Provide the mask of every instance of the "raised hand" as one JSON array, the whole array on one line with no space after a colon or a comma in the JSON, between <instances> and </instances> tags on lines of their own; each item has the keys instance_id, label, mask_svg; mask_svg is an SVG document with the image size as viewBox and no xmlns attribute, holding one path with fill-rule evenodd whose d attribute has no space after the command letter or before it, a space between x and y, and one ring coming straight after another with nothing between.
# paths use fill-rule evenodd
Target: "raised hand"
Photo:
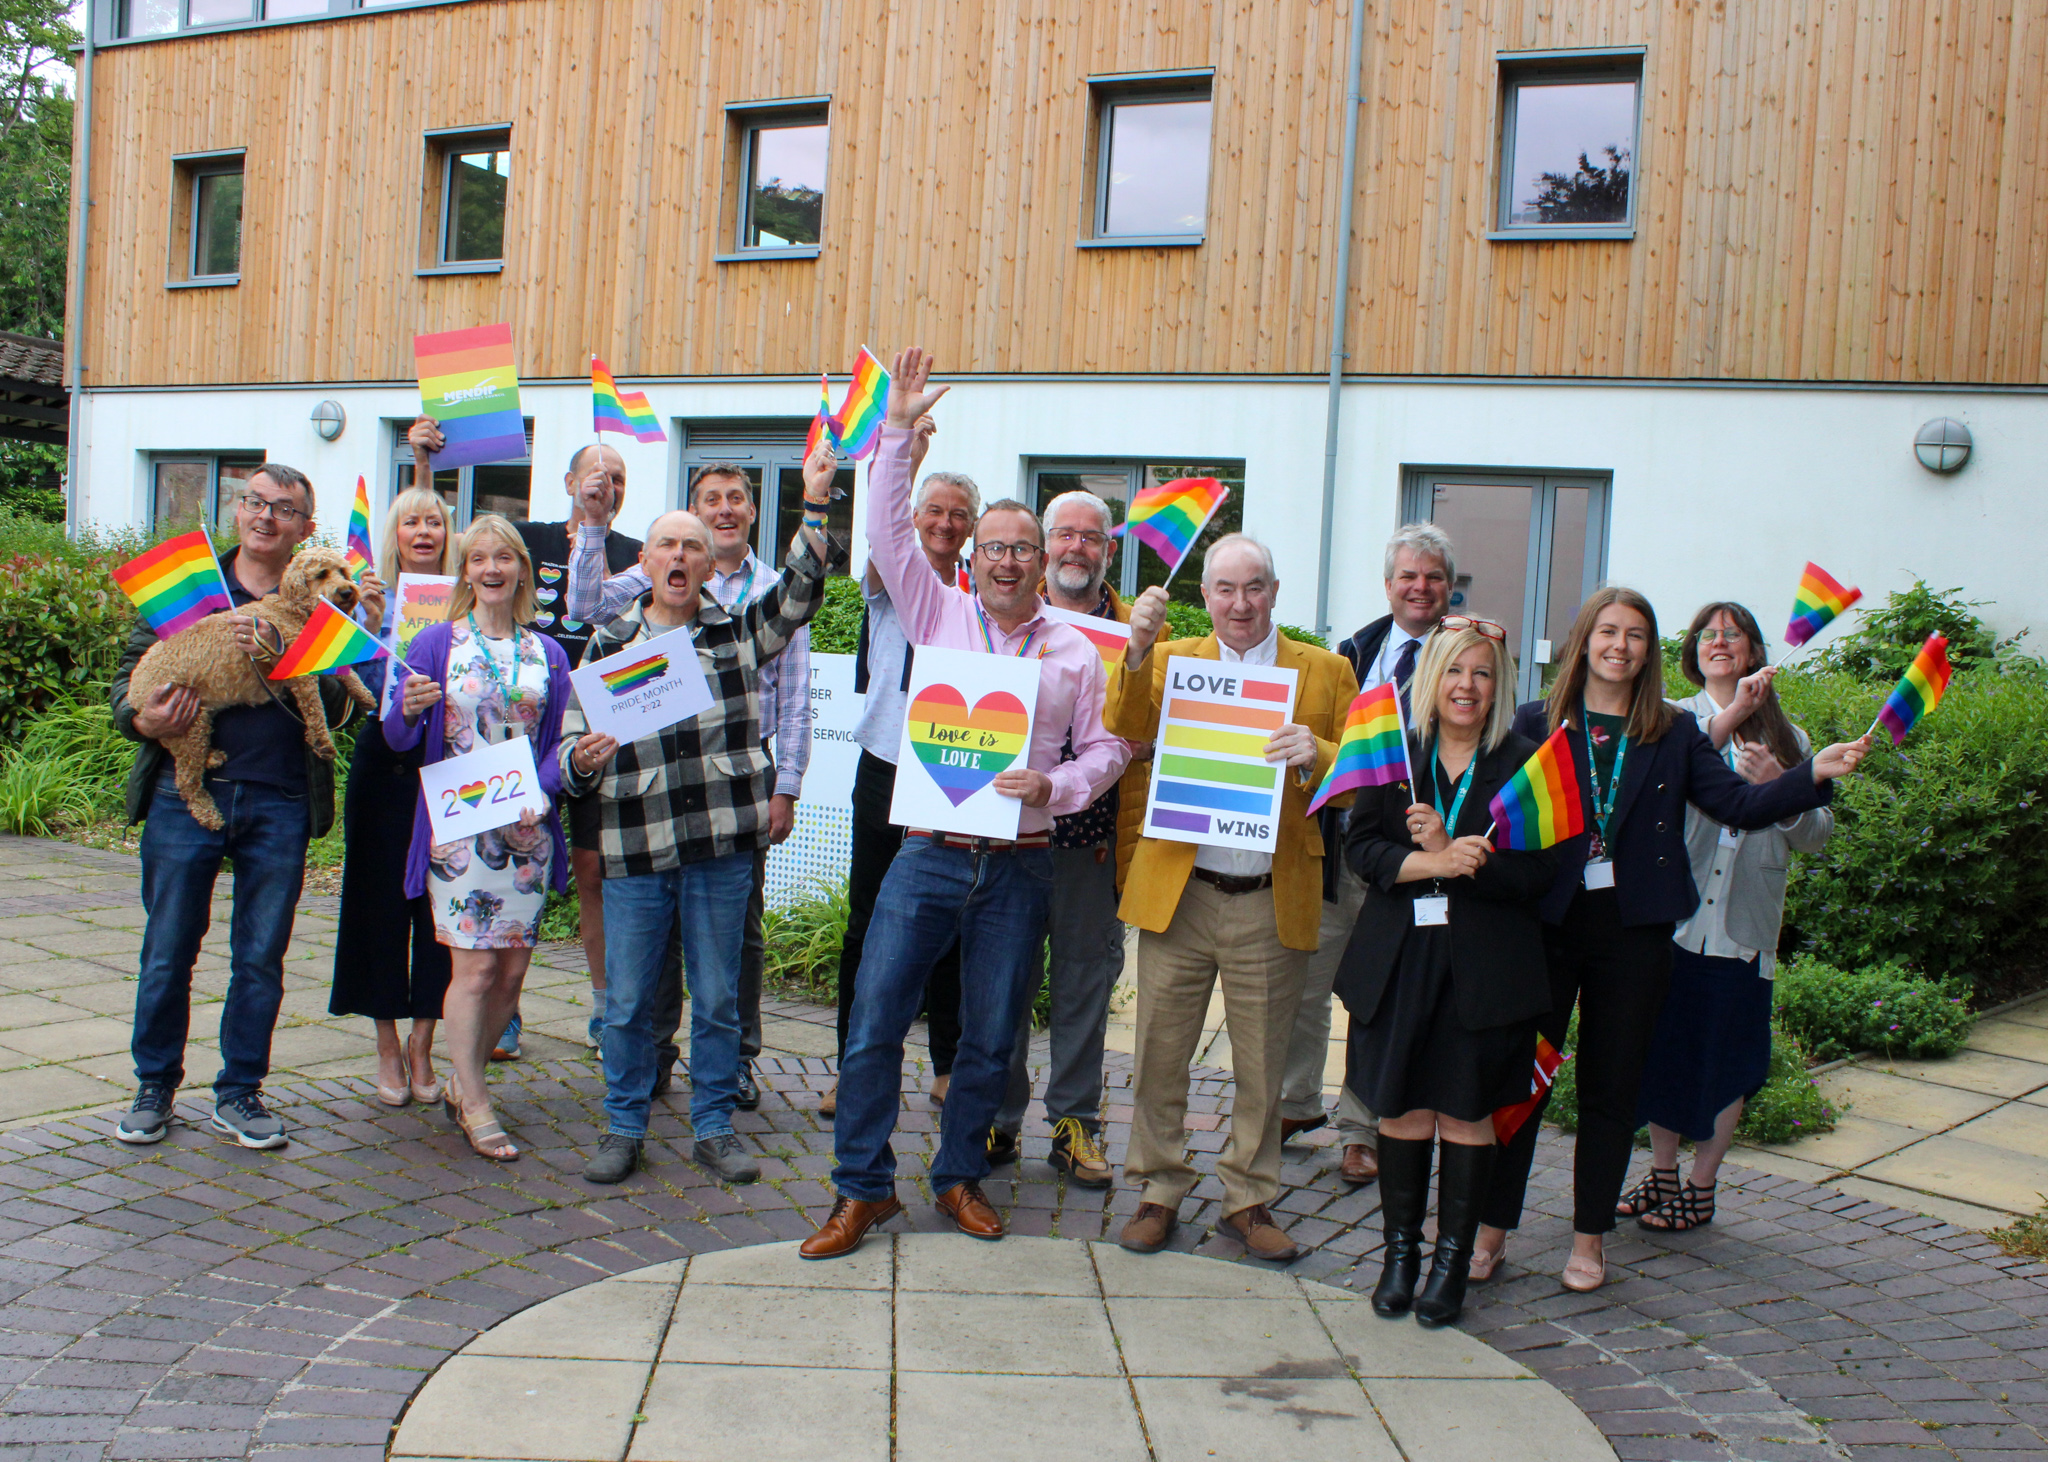
<instances>
[{"instance_id":1,"label":"raised hand","mask_svg":"<svg viewBox=\"0 0 2048 1462\"><path fill-rule=\"evenodd\" d=\"M937 432L937 422L929 412L918 417L914 424L910 452L913 477L920 467L929 450L930 440Z\"/></svg>"},{"instance_id":2,"label":"raised hand","mask_svg":"<svg viewBox=\"0 0 2048 1462\"><path fill-rule=\"evenodd\" d=\"M1871 737L1867 733L1856 741L1833 744L1814 756L1812 776L1817 784L1854 773L1871 748Z\"/></svg>"},{"instance_id":3,"label":"raised hand","mask_svg":"<svg viewBox=\"0 0 2048 1462\"><path fill-rule=\"evenodd\" d=\"M824 507L831 501L835 477L839 466L837 457L827 440L821 439L819 445L805 460L802 470L804 497L813 506Z\"/></svg>"},{"instance_id":4,"label":"raised hand","mask_svg":"<svg viewBox=\"0 0 2048 1462\"><path fill-rule=\"evenodd\" d=\"M1166 625L1169 600L1166 590L1160 586L1151 586L1144 590L1133 603L1130 623L1131 633L1125 658L1127 665L1134 667L1143 663Z\"/></svg>"},{"instance_id":5,"label":"raised hand","mask_svg":"<svg viewBox=\"0 0 2048 1462\"><path fill-rule=\"evenodd\" d=\"M914 428L919 417L926 415L950 388L946 386L928 389L932 360L921 347L911 346L897 353L892 366L885 420L889 426L907 429Z\"/></svg>"}]
</instances>

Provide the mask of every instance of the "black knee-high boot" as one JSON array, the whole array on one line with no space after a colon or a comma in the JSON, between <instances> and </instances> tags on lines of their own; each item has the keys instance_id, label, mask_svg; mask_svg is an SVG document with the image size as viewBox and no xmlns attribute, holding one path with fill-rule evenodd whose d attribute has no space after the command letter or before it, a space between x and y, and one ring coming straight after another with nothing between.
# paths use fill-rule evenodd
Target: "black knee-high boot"
<instances>
[{"instance_id":1,"label":"black knee-high boot","mask_svg":"<svg viewBox=\"0 0 2048 1462\"><path fill-rule=\"evenodd\" d=\"M1449 1325L1460 1316L1466 1292L1473 1244L1496 1159L1495 1145L1470 1145L1445 1141L1441 1147L1438 1194L1438 1233L1429 1277L1422 1292L1413 1299L1413 1309L1418 1322L1427 1326Z\"/></svg>"},{"instance_id":2,"label":"black knee-high boot","mask_svg":"<svg viewBox=\"0 0 2048 1462\"><path fill-rule=\"evenodd\" d=\"M1385 1243L1382 1273L1370 1301L1375 1312L1384 1317L1396 1317L1408 1312L1419 1277L1423 1219L1427 1208L1428 1182L1435 1146L1434 1138L1419 1140L1393 1138L1382 1134L1379 1145L1379 1180Z\"/></svg>"}]
</instances>

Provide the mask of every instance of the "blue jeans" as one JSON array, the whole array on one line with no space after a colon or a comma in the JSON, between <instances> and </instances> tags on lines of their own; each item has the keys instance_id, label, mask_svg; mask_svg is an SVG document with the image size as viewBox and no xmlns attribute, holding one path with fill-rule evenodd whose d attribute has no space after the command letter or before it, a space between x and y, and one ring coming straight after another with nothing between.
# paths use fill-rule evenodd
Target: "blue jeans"
<instances>
[{"instance_id":1,"label":"blue jeans","mask_svg":"<svg viewBox=\"0 0 2048 1462\"><path fill-rule=\"evenodd\" d=\"M645 1138L656 1066L654 1020L672 930L680 925L691 1010L691 1124L699 1140L731 1132L738 1091L740 1036L737 995L746 909L752 888L754 856L750 850L648 874L603 880L607 988L602 1053L607 1088L605 1107L611 1134L637 1139Z\"/></svg>"},{"instance_id":2,"label":"blue jeans","mask_svg":"<svg viewBox=\"0 0 2048 1462\"><path fill-rule=\"evenodd\" d=\"M216 1101L227 1101L259 1090L269 1070L272 1035L283 992L282 966L302 885L310 822L306 798L266 784L205 779L225 824L217 833L193 820L167 769L153 794L140 843L146 915L132 1047L139 1082L178 1085L183 1081L193 967L209 927L214 886L224 857L234 860L230 945L231 975L220 1020L221 1071L214 1084Z\"/></svg>"},{"instance_id":3,"label":"blue jeans","mask_svg":"<svg viewBox=\"0 0 2048 1462\"><path fill-rule=\"evenodd\" d=\"M928 971L956 937L961 947L960 1042L941 1119L941 1142L929 1172L934 1195L988 1175L986 1137L1006 1093L1013 1037L1025 1010L1052 890L1051 855L1043 848L975 853L922 838L906 838L883 882L864 945L839 1079L833 1180L839 1195L870 1202L885 1201L894 1191L895 1160L890 1141L900 1106L904 1039L923 1004Z\"/></svg>"}]
</instances>

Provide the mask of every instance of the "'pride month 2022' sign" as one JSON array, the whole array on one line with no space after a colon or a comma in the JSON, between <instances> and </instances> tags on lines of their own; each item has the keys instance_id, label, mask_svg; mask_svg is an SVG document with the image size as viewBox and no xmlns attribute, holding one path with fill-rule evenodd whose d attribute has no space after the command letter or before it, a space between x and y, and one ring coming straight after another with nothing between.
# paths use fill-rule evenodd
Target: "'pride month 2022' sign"
<instances>
[{"instance_id":1,"label":"'pride month 2022' sign","mask_svg":"<svg viewBox=\"0 0 2048 1462\"><path fill-rule=\"evenodd\" d=\"M1267 853L1275 850L1286 767L1264 760L1264 749L1274 732L1288 722L1297 682L1296 670L1177 656L1169 658L1144 830L1147 835L1168 840Z\"/></svg>"},{"instance_id":2,"label":"'pride month 2022' sign","mask_svg":"<svg viewBox=\"0 0 2048 1462\"><path fill-rule=\"evenodd\" d=\"M895 825L1010 840L1017 836L1021 802L996 791L991 784L1003 770L1026 765L1040 670L1039 661L919 645L914 656L890 819Z\"/></svg>"},{"instance_id":3,"label":"'pride month 2022' sign","mask_svg":"<svg viewBox=\"0 0 2048 1462\"><path fill-rule=\"evenodd\" d=\"M590 728L626 743L647 737L700 713L712 704L713 694L702 669L694 641L687 626L629 645L625 649L572 671L571 682Z\"/></svg>"}]
</instances>

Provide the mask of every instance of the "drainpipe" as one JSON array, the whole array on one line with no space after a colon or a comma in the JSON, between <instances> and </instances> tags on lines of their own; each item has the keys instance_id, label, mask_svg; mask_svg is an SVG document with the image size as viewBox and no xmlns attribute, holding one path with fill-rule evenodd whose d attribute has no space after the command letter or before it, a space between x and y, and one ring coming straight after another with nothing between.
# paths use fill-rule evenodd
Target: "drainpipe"
<instances>
[{"instance_id":1,"label":"drainpipe","mask_svg":"<svg viewBox=\"0 0 2048 1462\"><path fill-rule=\"evenodd\" d=\"M1342 186L1335 281L1336 304L1331 338L1316 619L1317 632L1327 638L1331 632L1329 608L1332 546L1339 440L1339 417L1349 306L1350 267L1357 159L1358 109L1362 106L1361 73L1366 0L1353 0L1343 119Z\"/></svg>"},{"instance_id":2,"label":"drainpipe","mask_svg":"<svg viewBox=\"0 0 2048 1462\"><path fill-rule=\"evenodd\" d=\"M80 478L84 413L82 385L87 253L93 135L91 101L98 0L89 1L85 18L83 56L74 111L80 140L73 183L77 218L74 251L74 283L68 344L70 359L70 419L67 434L66 505L67 531L75 535L81 526L82 496Z\"/></svg>"}]
</instances>

